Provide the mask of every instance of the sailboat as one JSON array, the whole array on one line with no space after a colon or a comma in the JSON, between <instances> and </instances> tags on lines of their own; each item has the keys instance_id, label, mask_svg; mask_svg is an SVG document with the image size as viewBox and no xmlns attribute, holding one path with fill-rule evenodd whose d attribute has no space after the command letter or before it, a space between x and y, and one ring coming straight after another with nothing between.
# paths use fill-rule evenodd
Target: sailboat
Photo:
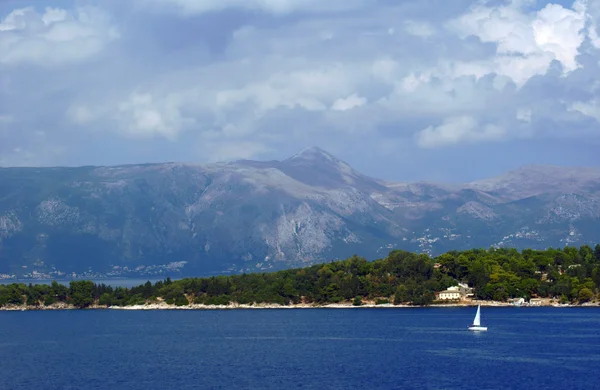
<instances>
[{"instance_id":1,"label":"sailboat","mask_svg":"<svg viewBox=\"0 0 600 390\"><path fill-rule=\"evenodd\" d=\"M480 305L478 305L477 311L472 325L468 327L469 332L470 331L487 331L487 327L481 326L480 313Z\"/></svg>"}]
</instances>

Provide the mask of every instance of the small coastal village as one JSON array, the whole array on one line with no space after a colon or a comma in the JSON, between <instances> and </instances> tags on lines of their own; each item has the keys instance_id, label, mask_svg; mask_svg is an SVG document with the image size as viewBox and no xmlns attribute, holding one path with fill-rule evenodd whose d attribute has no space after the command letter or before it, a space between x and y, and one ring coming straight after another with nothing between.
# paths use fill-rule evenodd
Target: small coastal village
<instances>
[{"instance_id":1,"label":"small coastal village","mask_svg":"<svg viewBox=\"0 0 600 390\"><path fill-rule=\"evenodd\" d=\"M140 278L147 277L162 277L166 275L172 275L180 272L183 267L187 264L187 261L177 261L164 264L152 265L141 265L131 268L127 266L113 265L110 270L105 272L95 271L90 268L87 272L71 272L59 270L54 267L46 271L39 271L35 269L29 270L29 266L22 266L22 273L0 273L0 281L22 281L51 280L60 280L71 279L75 280L88 279L104 279L130 277Z\"/></svg>"},{"instance_id":2,"label":"small coastal village","mask_svg":"<svg viewBox=\"0 0 600 390\"><path fill-rule=\"evenodd\" d=\"M554 299L546 298L533 297L526 301L524 298L514 298L510 299L506 302L486 301L478 300L474 298L473 289L464 283L459 283L458 286L452 286L445 290L444 291L436 292L436 303L440 304L449 303L453 303L463 305L475 305L479 304L483 305L502 306L510 305L519 307L522 306L548 306L554 304Z\"/></svg>"}]
</instances>

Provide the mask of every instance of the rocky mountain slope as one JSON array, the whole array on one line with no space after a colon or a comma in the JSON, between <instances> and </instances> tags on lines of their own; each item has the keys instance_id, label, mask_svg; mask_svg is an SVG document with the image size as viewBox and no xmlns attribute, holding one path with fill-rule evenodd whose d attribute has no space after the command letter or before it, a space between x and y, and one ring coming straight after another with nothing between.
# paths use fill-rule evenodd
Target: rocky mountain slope
<instances>
[{"instance_id":1,"label":"rocky mountain slope","mask_svg":"<svg viewBox=\"0 0 600 390\"><path fill-rule=\"evenodd\" d=\"M309 148L284 161L241 161L211 165L153 164L105 167L51 168L0 168L0 275L21 277L104 276L160 275L171 274L195 275L272 270L347 257L355 253L371 258L383 256L391 249L399 248L437 254L447 250L475 247L506 246L543 248L600 241L600 169L537 166L525 167L500 177L465 184L443 185L432 183L388 183L362 175L344 162L317 148Z\"/></svg>"}]
</instances>

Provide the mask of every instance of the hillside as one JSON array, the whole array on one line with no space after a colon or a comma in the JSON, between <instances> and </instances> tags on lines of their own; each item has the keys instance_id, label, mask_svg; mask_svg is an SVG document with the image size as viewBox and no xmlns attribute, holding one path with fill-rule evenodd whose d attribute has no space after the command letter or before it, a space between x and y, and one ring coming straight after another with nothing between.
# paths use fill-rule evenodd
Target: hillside
<instances>
[{"instance_id":1,"label":"hillside","mask_svg":"<svg viewBox=\"0 0 600 390\"><path fill-rule=\"evenodd\" d=\"M344 162L318 148L309 148L284 161L243 161L206 165L168 163L102 167L50 168L1 168L0 174L0 277L69 278L75 274L79 277L153 276L183 276L275 270L308 265L361 253L368 259L380 258L393 249L401 249L436 255L445 251L484 247L548 248L597 242L600 226L600 170L556 167L525 167L500 177L470 183L450 185L431 183L389 183L363 175Z\"/></svg>"},{"instance_id":2,"label":"hillside","mask_svg":"<svg viewBox=\"0 0 600 390\"><path fill-rule=\"evenodd\" d=\"M543 251L504 249L453 251L433 259L426 255L393 250L386 258L370 262L357 256L344 260L284 271L203 278L189 278L173 281L168 278L153 284L149 282L133 288L113 287L86 281L71 281L68 287L59 283L30 285L16 283L0 287L0 308L18 308L26 305L31 308L98 307L117 307L152 304L158 307L201 305L246 305L265 304L290 305L325 305L351 301L353 305L360 306L364 300L381 304L392 304L428 305L436 302L436 293L462 282L471 286L475 299L505 302L510 298L529 300L533 297L544 297L559 303L594 303L600 282L600 244L593 249L588 245L578 248L570 247L563 250L552 249Z\"/></svg>"}]
</instances>

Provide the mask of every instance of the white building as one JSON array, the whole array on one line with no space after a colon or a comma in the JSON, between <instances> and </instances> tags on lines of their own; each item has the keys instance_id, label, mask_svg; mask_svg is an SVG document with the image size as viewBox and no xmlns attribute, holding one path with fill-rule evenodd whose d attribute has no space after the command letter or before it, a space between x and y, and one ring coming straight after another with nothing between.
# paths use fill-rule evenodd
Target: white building
<instances>
[{"instance_id":1,"label":"white building","mask_svg":"<svg viewBox=\"0 0 600 390\"><path fill-rule=\"evenodd\" d=\"M525 304L525 299L521 297L519 298L510 299L509 302L515 306L520 306Z\"/></svg>"},{"instance_id":2,"label":"white building","mask_svg":"<svg viewBox=\"0 0 600 390\"><path fill-rule=\"evenodd\" d=\"M460 300L464 298L465 294L460 290L458 286L453 286L451 287L450 287L446 290L442 291L437 294L439 300Z\"/></svg>"}]
</instances>

